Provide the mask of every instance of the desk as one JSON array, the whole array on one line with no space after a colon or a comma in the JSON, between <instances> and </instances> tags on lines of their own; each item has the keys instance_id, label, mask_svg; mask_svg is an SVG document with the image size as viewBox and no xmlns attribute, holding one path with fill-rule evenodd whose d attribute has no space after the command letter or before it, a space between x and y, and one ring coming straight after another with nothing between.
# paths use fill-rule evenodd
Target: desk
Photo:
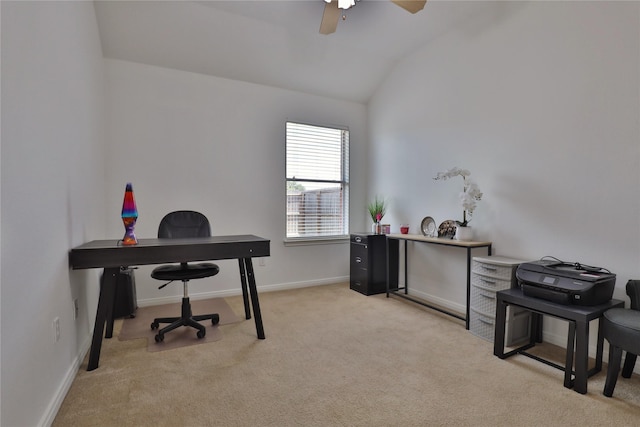
<instances>
[{"instance_id":1,"label":"desk","mask_svg":"<svg viewBox=\"0 0 640 427\"><path fill-rule=\"evenodd\" d=\"M123 246L118 244L118 240L100 240L92 241L72 249L69 254L70 268L76 269L105 268L104 281L101 287L87 371L98 368L103 333L107 324L105 338L111 338L113 330L113 314L116 280L120 267L129 266L231 259L238 259L246 318L250 320L249 295L253 309L258 339L265 339L252 262L253 257L270 256L270 241L253 235L234 235L230 236L216 236L200 238L152 239L139 239L138 244L133 246Z\"/></svg>"},{"instance_id":2,"label":"desk","mask_svg":"<svg viewBox=\"0 0 640 427\"><path fill-rule=\"evenodd\" d=\"M487 247L487 255L491 256L492 246L492 242L468 241L462 241L445 238L440 238L426 237L421 235L401 234L388 234L387 239L388 249L392 240L396 241L396 245L400 240L404 240L404 276L405 280L404 287L391 288L390 283L398 283L397 278L390 278L390 269L387 268L387 298L391 294L396 295L448 315L465 321L465 326L467 330L469 329L470 309L471 260L471 250L475 248ZM466 250L466 313L464 318L460 315L429 304L422 300L411 297L408 293L408 257L407 242L412 241L438 245L465 248ZM387 265L389 268L390 262L389 257L390 251L387 251ZM398 292L404 289L404 293Z\"/></svg>"},{"instance_id":3,"label":"desk","mask_svg":"<svg viewBox=\"0 0 640 427\"><path fill-rule=\"evenodd\" d=\"M624 307L624 301L613 299L603 304L591 306L564 305L524 295L522 289L515 288L497 292L494 351L494 355L502 360L515 354L521 354L542 362L565 372L564 381L564 386L568 388L573 387L576 392L583 394L587 393L587 382L588 378L602 369L603 338L601 325L603 313L610 308ZM569 322L569 329L567 341L567 352L564 367L526 352L526 350L534 346L536 342L542 342L541 315L548 315L565 320ZM530 310L533 316L529 343L505 353L504 348L506 312L508 305L514 305ZM595 367L588 370L589 331L589 322L595 319L600 319L597 343ZM573 371L574 345L575 338L575 371ZM572 374L576 375L572 381Z\"/></svg>"}]
</instances>

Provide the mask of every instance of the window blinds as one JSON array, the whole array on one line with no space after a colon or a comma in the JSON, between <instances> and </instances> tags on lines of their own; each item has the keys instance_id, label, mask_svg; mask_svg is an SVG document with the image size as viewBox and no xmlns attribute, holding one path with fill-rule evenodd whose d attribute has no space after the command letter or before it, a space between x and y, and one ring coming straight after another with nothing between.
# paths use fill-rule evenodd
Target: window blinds
<instances>
[{"instance_id":1,"label":"window blinds","mask_svg":"<svg viewBox=\"0 0 640 427\"><path fill-rule=\"evenodd\" d=\"M348 234L348 160L349 130L286 122L286 165L287 209L287 238L303 238L336 237Z\"/></svg>"}]
</instances>

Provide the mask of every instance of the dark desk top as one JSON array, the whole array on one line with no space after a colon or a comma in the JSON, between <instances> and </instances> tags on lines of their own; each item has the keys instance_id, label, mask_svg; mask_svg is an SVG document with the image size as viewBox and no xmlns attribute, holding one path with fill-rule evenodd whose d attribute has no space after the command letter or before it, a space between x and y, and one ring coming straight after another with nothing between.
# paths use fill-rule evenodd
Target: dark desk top
<instances>
[{"instance_id":1,"label":"dark desk top","mask_svg":"<svg viewBox=\"0 0 640 427\"><path fill-rule=\"evenodd\" d=\"M496 293L498 300L502 300L508 303L517 305L537 311L550 314L561 318L574 320L579 319L584 319L591 320L597 318L605 311L610 308L619 307L624 307L624 301L615 299L612 299L605 303L591 306L569 305L561 304L530 296L524 295L523 290L519 288L510 288L512 289L502 290Z\"/></svg>"},{"instance_id":2,"label":"dark desk top","mask_svg":"<svg viewBox=\"0 0 640 427\"><path fill-rule=\"evenodd\" d=\"M247 258L270 256L270 240L252 235L230 235L228 236L216 236L200 238L150 239L139 239L137 245L127 246L121 245L119 240L97 240L89 242L72 249L69 254L70 267L74 269L100 268L181 262Z\"/></svg>"}]
</instances>

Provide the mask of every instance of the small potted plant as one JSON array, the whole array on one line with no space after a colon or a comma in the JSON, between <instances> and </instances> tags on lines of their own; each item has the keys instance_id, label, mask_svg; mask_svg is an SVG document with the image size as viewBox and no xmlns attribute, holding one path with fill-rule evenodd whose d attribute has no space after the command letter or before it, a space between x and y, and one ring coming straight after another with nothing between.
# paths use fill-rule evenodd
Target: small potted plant
<instances>
[{"instance_id":1,"label":"small potted plant","mask_svg":"<svg viewBox=\"0 0 640 427\"><path fill-rule=\"evenodd\" d=\"M468 170L455 167L444 172L440 172L432 179L437 180L446 180L458 176L463 177L463 190L459 195L460 200L463 208L463 221L456 221L457 225L456 232L456 239L461 240L471 240L472 236L472 232L471 227L467 225L470 221L477 204L476 202L481 200L483 194L476 183L469 178L470 174Z\"/></svg>"},{"instance_id":2,"label":"small potted plant","mask_svg":"<svg viewBox=\"0 0 640 427\"><path fill-rule=\"evenodd\" d=\"M373 222L372 231L377 234L381 234L382 232L380 223L386 212L386 203L384 199L378 196L375 196L374 200L367 205L367 208Z\"/></svg>"}]
</instances>

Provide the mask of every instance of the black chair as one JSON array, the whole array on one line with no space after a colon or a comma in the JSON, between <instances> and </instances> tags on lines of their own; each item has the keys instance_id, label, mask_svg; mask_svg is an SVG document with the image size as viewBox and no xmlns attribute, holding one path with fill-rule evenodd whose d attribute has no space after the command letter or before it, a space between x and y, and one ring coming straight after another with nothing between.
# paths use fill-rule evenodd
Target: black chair
<instances>
[{"instance_id":1,"label":"black chair","mask_svg":"<svg viewBox=\"0 0 640 427\"><path fill-rule=\"evenodd\" d=\"M617 380L622 358L622 350L626 352L625 362L622 371L622 376L629 379L632 374L637 357L640 352L640 280L629 280L626 285L626 292L631 301L631 309L615 308L605 312L603 318L603 336L610 343L608 368L605 383L603 394L608 397L612 396Z\"/></svg>"},{"instance_id":2,"label":"black chair","mask_svg":"<svg viewBox=\"0 0 640 427\"><path fill-rule=\"evenodd\" d=\"M180 264L159 266L152 271L151 277L158 280L169 281L158 288L161 289L173 281L178 280L183 281L184 294L182 300L181 317L156 318L151 324L151 329L158 329L160 323L170 323L159 330L155 338L155 342L163 342L164 334L181 326L189 326L197 329L197 338L203 338L206 334L206 329L199 321L211 319L213 325L219 324L219 314L192 315L190 300L188 294L188 280L210 277L219 273L219 267L214 263L190 263L184 262ZM202 214L194 211L177 211L167 214L161 221L158 231L158 238L176 238L209 237L211 233L209 220Z\"/></svg>"}]
</instances>

